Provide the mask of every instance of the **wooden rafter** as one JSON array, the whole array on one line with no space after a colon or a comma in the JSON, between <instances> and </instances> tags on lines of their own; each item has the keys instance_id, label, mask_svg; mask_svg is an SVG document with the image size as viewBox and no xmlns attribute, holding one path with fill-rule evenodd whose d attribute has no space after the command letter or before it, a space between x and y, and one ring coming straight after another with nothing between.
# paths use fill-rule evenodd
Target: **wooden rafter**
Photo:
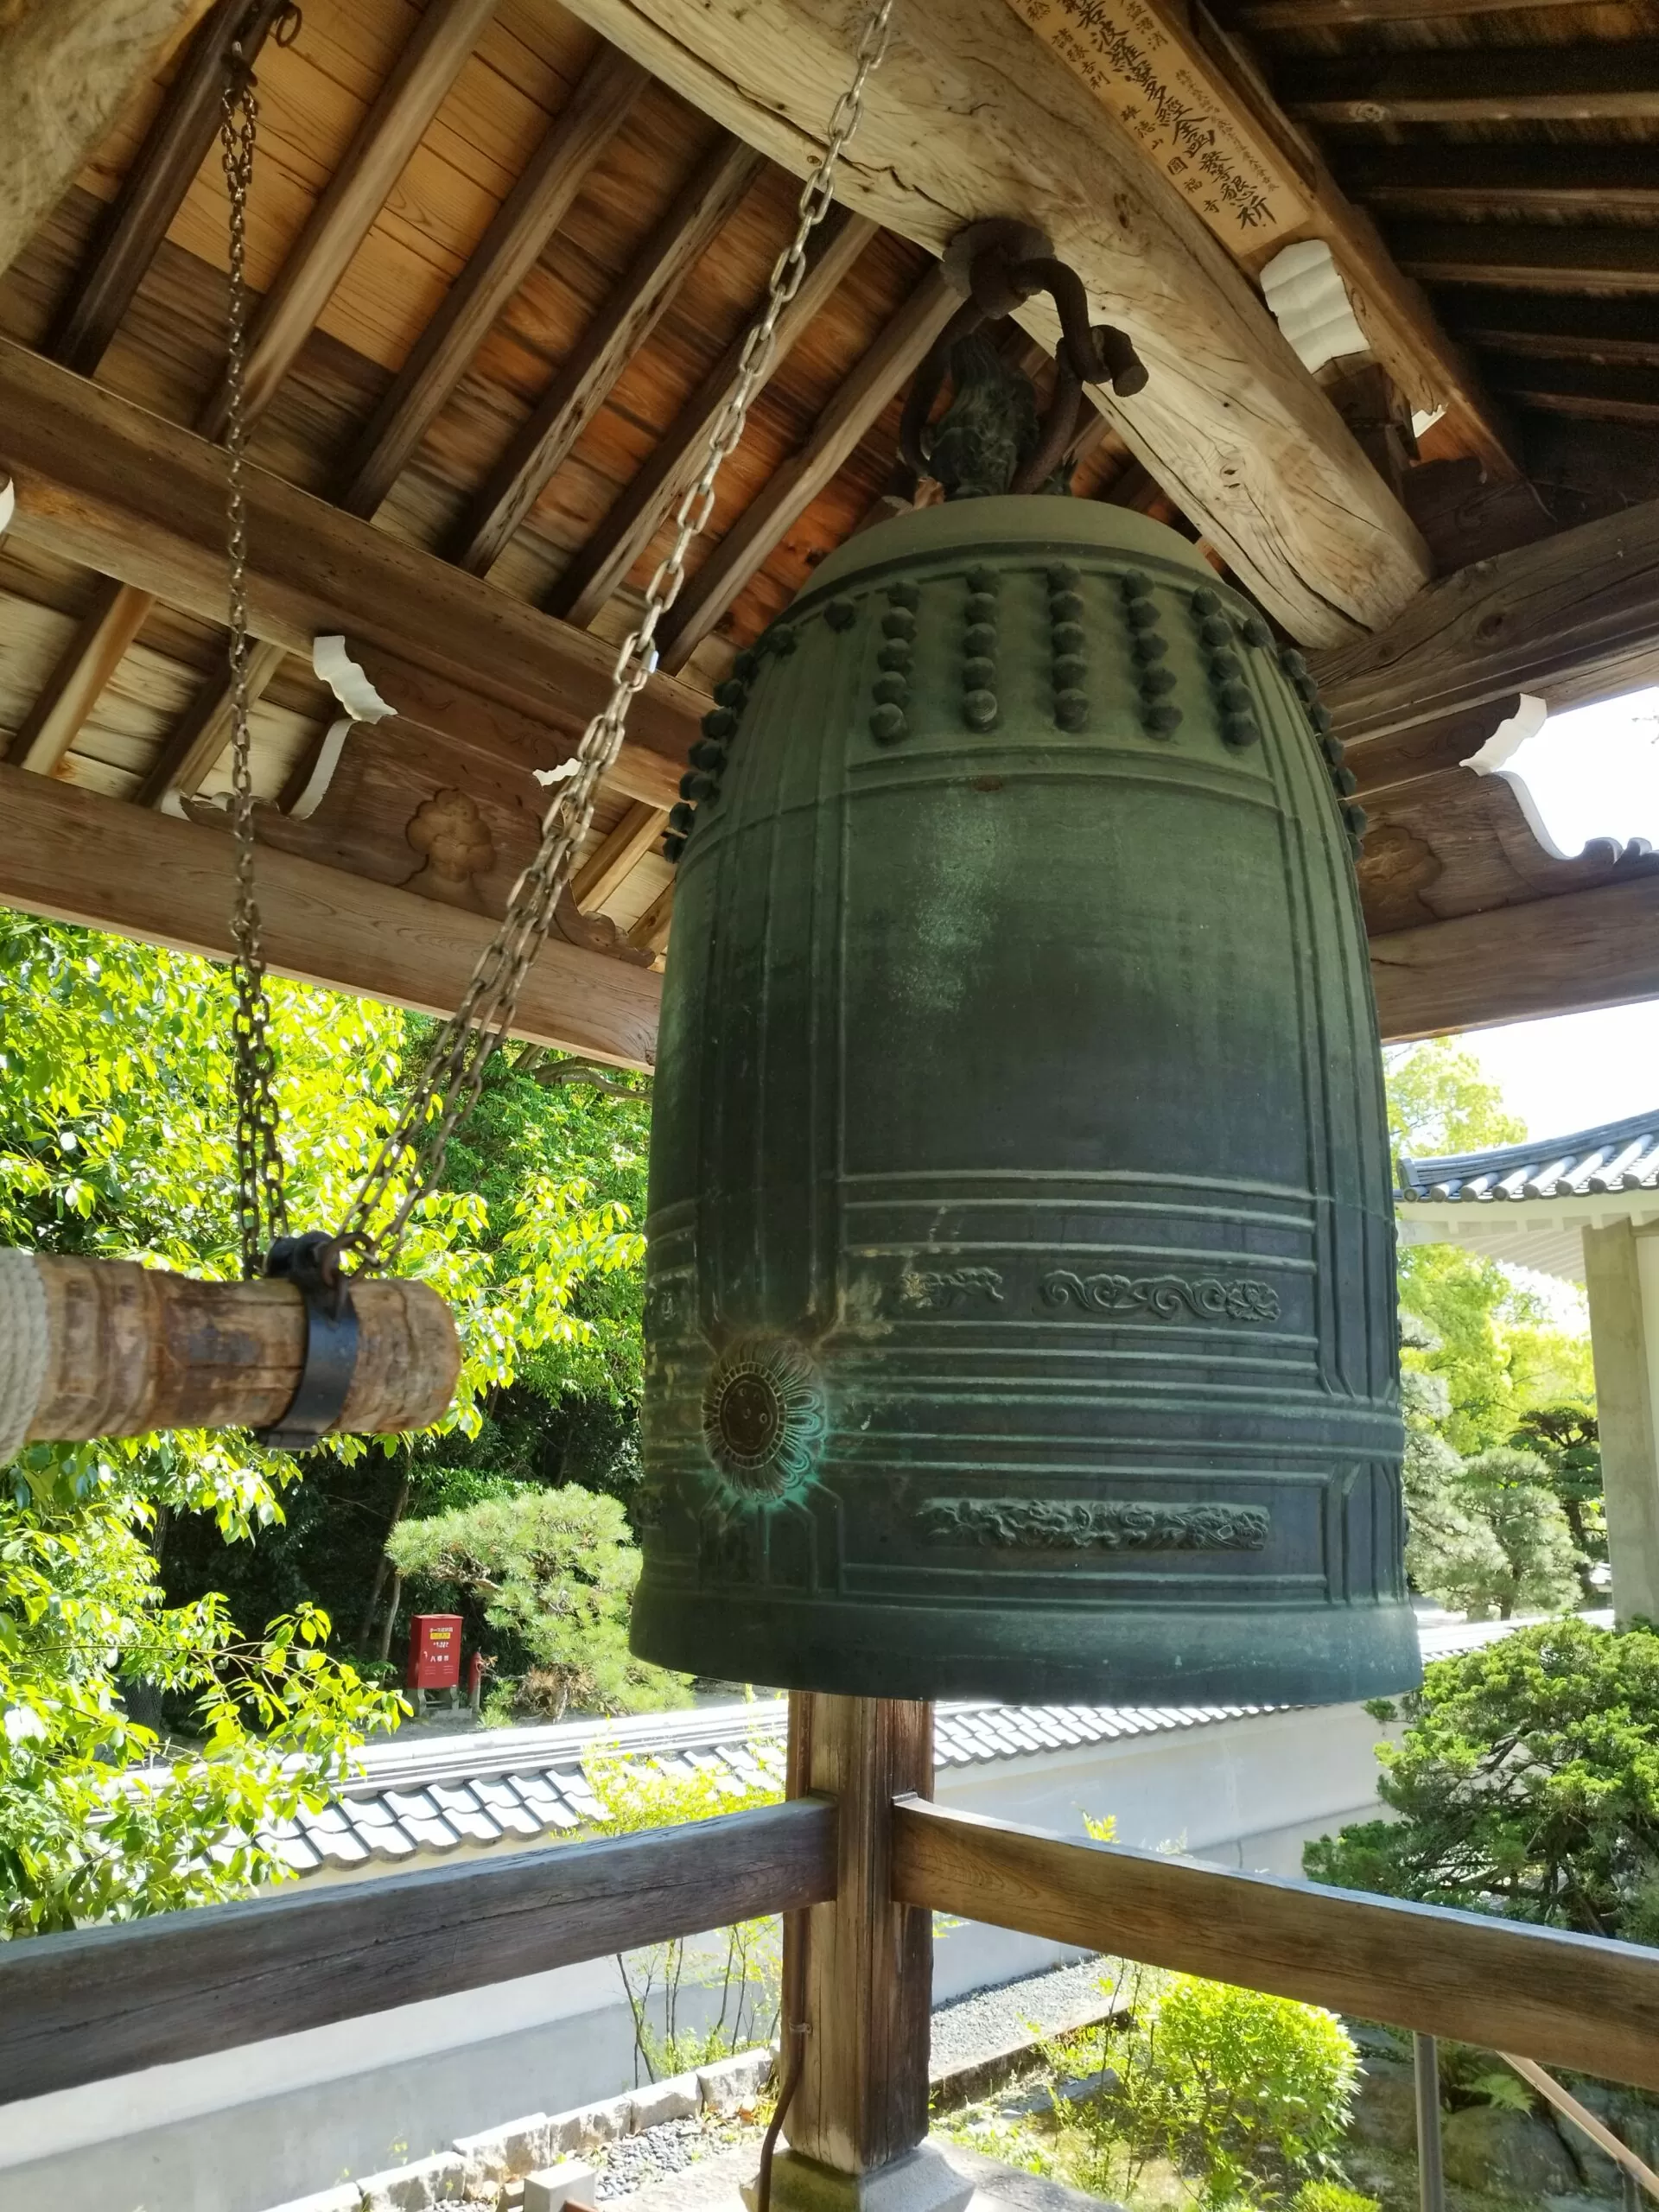
<instances>
[{"instance_id":1,"label":"wooden rafter","mask_svg":"<svg viewBox=\"0 0 1659 2212\"><path fill-rule=\"evenodd\" d=\"M77 276L48 349L67 365L90 376L98 366L218 135L229 50L238 41L246 59L253 60L288 0L219 0L194 35Z\"/></svg>"},{"instance_id":2,"label":"wooden rafter","mask_svg":"<svg viewBox=\"0 0 1659 2212\"><path fill-rule=\"evenodd\" d=\"M1659 40L1617 41L1570 45L1551 42L1511 48L1482 47L1474 60L1466 50L1421 50L1287 61L1276 79L1281 98L1290 112L1313 120L1347 125L1413 123L1491 123L1522 120L1651 119L1659 116Z\"/></svg>"},{"instance_id":3,"label":"wooden rafter","mask_svg":"<svg viewBox=\"0 0 1659 2212\"><path fill-rule=\"evenodd\" d=\"M758 173L763 157L740 141L722 132L561 368L550 387L511 442L480 492L458 536L455 558L473 574L486 574L618 382L635 350L645 342L701 256Z\"/></svg>"},{"instance_id":4,"label":"wooden rafter","mask_svg":"<svg viewBox=\"0 0 1659 2212\"><path fill-rule=\"evenodd\" d=\"M1569 361L1528 355L1494 365L1494 384L1518 404L1531 408L1650 425L1659 423L1659 367L1623 362Z\"/></svg>"},{"instance_id":5,"label":"wooden rafter","mask_svg":"<svg viewBox=\"0 0 1659 2212\"><path fill-rule=\"evenodd\" d=\"M139 805L162 807L175 798L181 799L195 794L222 754L231 738L232 701L228 674L216 674L199 687L188 709L169 733L146 770L132 798ZM262 697L289 655L283 645L255 640L249 648L245 678L250 705Z\"/></svg>"},{"instance_id":6,"label":"wooden rafter","mask_svg":"<svg viewBox=\"0 0 1659 2212\"><path fill-rule=\"evenodd\" d=\"M372 517L459 381L499 315L525 277L650 79L645 72L627 57L603 43L568 102L555 118L436 313L427 325L346 465L340 503L353 513Z\"/></svg>"},{"instance_id":7,"label":"wooden rafter","mask_svg":"<svg viewBox=\"0 0 1659 2212\"><path fill-rule=\"evenodd\" d=\"M1251 591L1303 641L1324 645L1388 620L1427 577L1427 558L1411 525L1238 271L1168 180L1153 172L1090 93L1001 0L954 0L951 8L899 16L887 60L869 82L862 121L836 190L839 199L937 252L989 205L1041 222L1109 319L1127 328L1152 372L1143 392L1109 405L1115 426ZM853 9L794 0L577 0L574 10L690 99L798 174L809 167L850 68ZM1021 322L1052 347L1057 327L1045 302L1022 308Z\"/></svg>"},{"instance_id":8,"label":"wooden rafter","mask_svg":"<svg viewBox=\"0 0 1659 2212\"><path fill-rule=\"evenodd\" d=\"M749 334L747 327L715 364L662 441L546 599L549 610L580 625L588 623L622 582L697 472L710 433L723 410L738 372ZM836 207L826 217L799 288L779 320L763 384L777 372L809 323L820 310L878 228L868 219Z\"/></svg>"},{"instance_id":9,"label":"wooden rafter","mask_svg":"<svg viewBox=\"0 0 1659 2212\"><path fill-rule=\"evenodd\" d=\"M671 930L674 893L674 880L671 879L628 931L628 942L635 948L659 955L665 950Z\"/></svg>"},{"instance_id":10,"label":"wooden rafter","mask_svg":"<svg viewBox=\"0 0 1659 2212\"><path fill-rule=\"evenodd\" d=\"M1445 310L1467 340L1484 349L1544 355L1587 355L1599 360L1659 364L1659 321L1651 305L1640 298L1574 297L1569 301L1553 295L1501 292L1483 288L1441 295Z\"/></svg>"},{"instance_id":11,"label":"wooden rafter","mask_svg":"<svg viewBox=\"0 0 1659 2212\"><path fill-rule=\"evenodd\" d=\"M598 909L617 890L641 858L658 841L666 823L667 810L637 803L632 804L589 857L582 862L571 880L570 893L579 909Z\"/></svg>"},{"instance_id":12,"label":"wooden rafter","mask_svg":"<svg viewBox=\"0 0 1659 2212\"><path fill-rule=\"evenodd\" d=\"M153 600L101 575L95 581L92 600L60 658L12 741L5 757L12 765L50 775L67 753L151 610Z\"/></svg>"},{"instance_id":13,"label":"wooden rafter","mask_svg":"<svg viewBox=\"0 0 1659 2212\"><path fill-rule=\"evenodd\" d=\"M1444 21L1448 10L1448 0L1245 0L1236 11L1241 27L1253 33L1342 28L1368 24ZM1457 0L1456 11L1459 16L1474 16L1497 12L1513 15L1529 10L1557 7L1560 0Z\"/></svg>"},{"instance_id":14,"label":"wooden rafter","mask_svg":"<svg viewBox=\"0 0 1659 2212\"><path fill-rule=\"evenodd\" d=\"M1417 143L1344 151L1340 161L1344 182L1369 204L1381 208L1477 213L1497 208L1535 213L1659 214L1659 169L1643 144L1496 143L1489 139L1474 143Z\"/></svg>"},{"instance_id":15,"label":"wooden rafter","mask_svg":"<svg viewBox=\"0 0 1659 2212\"><path fill-rule=\"evenodd\" d=\"M405 43L253 318L249 340L245 399L251 420L264 411L308 337L495 10L497 0L431 0ZM196 427L215 439L223 430L226 389L222 382L202 409Z\"/></svg>"},{"instance_id":16,"label":"wooden rafter","mask_svg":"<svg viewBox=\"0 0 1659 2212\"><path fill-rule=\"evenodd\" d=\"M599 641L251 465L246 472L250 533L249 603L251 632L308 659L317 635L345 631L485 700L498 700L567 747L608 696L613 652ZM13 344L0 340L0 470L15 479L16 539L130 584L200 620L221 619L224 587L222 454L205 441ZM636 697L628 740L677 781L704 706L697 694L658 675Z\"/></svg>"},{"instance_id":17,"label":"wooden rafter","mask_svg":"<svg viewBox=\"0 0 1659 2212\"><path fill-rule=\"evenodd\" d=\"M225 830L181 821L47 779L0 767L0 902L29 912L81 922L179 950L224 959L234 951L231 927L234 846ZM437 1014L453 1013L495 927L487 917L264 846L258 855L258 889L265 957L275 973ZM653 1059L659 985L652 970L569 944L555 932L538 952L512 1033L524 1039L622 1065L649 1068Z\"/></svg>"},{"instance_id":18,"label":"wooden rafter","mask_svg":"<svg viewBox=\"0 0 1659 2212\"><path fill-rule=\"evenodd\" d=\"M250 334L245 387L247 419L251 424L269 404L470 52L496 0L434 0L410 38L256 315ZM105 686L153 610L154 598L139 589L101 590L98 624L79 632L51 675L8 757L51 773L70 749ZM189 719L205 728L224 715L225 679L214 678L192 707ZM217 440L224 429L225 387L219 385L196 418L199 430Z\"/></svg>"},{"instance_id":19,"label":"wooden rafter","mask_svg":"<svg viewBox=\"0 0 1659 2212\"><path fill-rule=\"evenodd\" d=\"M1394 226L1392 234L1402 265L1426 278L1464 283L1592 293L1598 290L1659 294L1659 233L1634 226L1591 228L1560 224L1410 223Z\"/></svg>"},{"instance_id":20,"label":"wooden rafter","mask_svg":"<svg viewBox=\"0 0 1659 2212\"><path fill-rule=\"evenodd\" d=\"M661 627L662 665L671 671L683 668L699 643L708 635L765 561L777 540L832 478L912 374L960 302L960 296L938 268L928 271L842 385L798 454L778 468L697 569Z\"/></svg>"},{"instance_id":21,"label":"wooden rafter","mask_svg":"<svg viewBox=\"0 0 1659 2212\"><path fill-rule=\"evenodd\" d=\"M204 5L204 0L10 0L0 14L0 272L8 269L107 133L130 97Z\"/></svg>"}]
</instances>

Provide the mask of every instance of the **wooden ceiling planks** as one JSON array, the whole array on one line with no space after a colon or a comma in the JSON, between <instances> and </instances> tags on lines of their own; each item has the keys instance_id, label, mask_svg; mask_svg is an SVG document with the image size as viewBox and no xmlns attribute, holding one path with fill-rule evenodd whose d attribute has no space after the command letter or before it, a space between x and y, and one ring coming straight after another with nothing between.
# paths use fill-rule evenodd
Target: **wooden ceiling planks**
<instances>
[{"instance_id":1,"label":"wooden ceiling planks","mask_svg":"<svg viewBox=\"0 0 1659 2212\"><path fill-rule=\"evenodd\" d=\"M649 81L639 66L611 48L601 46L567 103L550 124L537 148L419 338L346 464L341 504L356 514L372 515L474 356L493 323L556 232L589 173Z\"/></svg>"},{"instance_id":2,"label":"wooden ceiling planks","mask_svg":"<svg viewBox=\"0 0 1659 2212\"><path fill-rule=\"evenodd\" d=\"M716 409L775 255L792 229L798 185L783 168L761 163L674 275L644 343L594 344L641 290L628 274L683 205L683 181L722 150L711 119L608 48L550 0L474 0L476 34L393 174L363 178L346 149L370 138L442 20L443 0L310 0L300 42L262 59L263 147L250 249L257 283L306 298L289 323L299 338L268 391L255 446L260 468L378 516L378 532L354 540L309 522L340 579L363 560L372 645L353 640L397 714L353 738L309 823L264 817L269 842L368 880L379 894L498 911L537 810L530 764L558 756L531 666L591 682L666 540L667 517ZM709 539L696 550L667 658L706 682L785 605L817 563L889 493L900 372L942 301L926 251L846 214L786 331L746 442L721 481ZM174 808L224 781L213 765L226 731L206 518L189 521L161 480L154 486L163 553L147 571L192 611L154 604L60 766L87 788ZM1507 859L1515 809L1499 787L1471 798L1427 736L1415 778L1376 796L1385 836L1365 893L1375 926L1435 925L1478 900L1554 896L1602 884ZM99 368L100 381L180 421L199 417L218 378L223 315L224 193L212 156L201 162ZM672 877L652 849L678 768L647 747L604 793L583 864L582 893L646 953L660 952L671 918ZM111 202L157 110L140 100L0 291L0 327L40 346L97 254L95 201ZM573 380L589 403L554 442L552 477L517 500L483 598L446 598L437 559L527 421ZM23 677L89 613L86 580L48 574L47 543L142 568L137 551L71 529L29 513L18 583L40 599L0 599L0 715L7 715L10 607L35 606L11 670ZM334 710L308 676L291 564L257 668L271 687L255 722L261 789L279 791ZM496 855L487 878L435 884L408 839L416 813L470 798ZM1077 485L1191 529L1158 480L1103 424ZM499 607L519 662L506 696L488 657L432 642L450 616L480 621ZM301 240L357 234L332 271L280 281ZM1434 892L1411 889L1439 805L1449 825ZM1353 0L1377 13L1384 38L1432 35L1384 0ZM568 631L518 601L594 626L584 661ZM582 90L597 80L616 97L583 124ZM362 607L338 591L328 617L347 629ZM1457 299L1519 297L1466 283ZM399 664L395 646L419 649L427 665ZM1306 35L1340 50L1341 26ZM1633 168L1629 214L1644 214Z\"/></svg>"},{"instance_id":3,"label":"wooden ceiling planks","mask_svg":"<svg viewBox=\"0 0 1659 2212\"><path fill-rule=\"evenodd\" d=\"M741 142L721 133L672 198L668 213L648 238L614 290L565 359L551 384L515 433L480 490L458 537L453 557L474 574L486 574L620 382L632 358L643 347L694 267L759 173L762 158Z\"/></svg>"},{"instance_id":4,"label":"wooden ceiling planks","mask_svg":"<svg viewBox=\"0 0 1659 2212\"><path fill-rule=\"evenodd\" d=\"M1613 463L1620 430L1652 423L1646 391L1621 376L1517 373L1514 353L1630 362L1630 353L1599 352L1605 315L1638 318L1659 286L1659 14L1650 0L1609 0L1606 5L1459 4L1459 0L1214 0L1253 50L1276 96L1304 122L1349 193L1376 216L1394 258L1427 287L1431 302L1516 422L1522 454L1566 522L1650 493L1651 486ZM1562 450L1550 423L1568 409L1582 426L1569 480L1554 481ZM1511 343L1505 331L1551 343ZM1598 433L1607 465L1596 463Z\"/></svg>"}]
</instances>

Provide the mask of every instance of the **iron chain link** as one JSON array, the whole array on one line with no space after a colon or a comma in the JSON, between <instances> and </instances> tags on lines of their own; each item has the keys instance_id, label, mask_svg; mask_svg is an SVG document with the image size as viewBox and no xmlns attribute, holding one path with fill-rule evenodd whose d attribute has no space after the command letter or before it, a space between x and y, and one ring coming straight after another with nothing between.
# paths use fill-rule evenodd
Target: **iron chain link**
<instances>
[{"instance_id":1,"label":"iron chain link","mask_svg":"<svg viewBox=\"0 0 1659 2212\"><path fill-rule=\"evenodd\" d=\"M275 1073L260 917L256 894L248 666L245 379L249 302L245 271L247 215L258 108L251 70L239 41L232 45L222 99L220 141L229 207L229 292L226 387L232 805L235 860L232 936L235 946L233 1027L238 1224L244 1278L257 1277L272 1240L288 1230L274 1090Z\"/></svg>"},{"instance_id":2,"label":"iron chain link","mask_svg":"<svg viewBox=\"0 0 1659 2212\"><path fill-rule=\"evenodd\" d=\"M550 926L593 817L597 786L621 748L629 709L656 665L658 629L683 586L686 555L710 519L718 472L741 438L749 409L771 364L779 319L803 282L808 240L832 205L834 173L860 121L866 85L885 53L893 0L874 0L864 21L853 76L834 111L823 154L802 191L795 233L773 265L765 308L747 337L732 391L711 432L700 472L679 500L671 544L646 587L641 618L617 653L608 703L588 725L543 820L538 851L516 884L502 922L478 963L461 1003L439 1033L413 1093L376 1156L338 1235L365 1269L390 1265L416 1206L437 1185L448 1141L477 1101L490 1057L507 1034L529 968Z\"/></svg>"}]
</instances>

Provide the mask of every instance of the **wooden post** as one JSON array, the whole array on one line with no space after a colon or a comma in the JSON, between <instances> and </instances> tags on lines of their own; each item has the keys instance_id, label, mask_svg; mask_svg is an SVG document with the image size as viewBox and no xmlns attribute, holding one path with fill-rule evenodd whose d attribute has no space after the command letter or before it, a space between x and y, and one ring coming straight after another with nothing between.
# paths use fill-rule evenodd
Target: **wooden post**
<instances>
[{"instance_id":1,"label":"wooden post","mask_svg":"<svg viewBox=\"0 0 1659 2212\"><path fill-rule=\"evenodd\" d=\"M785 1930L785 2056L800 2068L784 2128L791 2147L772 2166L771 2212L959 2212L973 2190L926 2144L932 1922L926 1910L893 1904L891 1894L891 1805L895 1796L931 1796L932 1709L929 1704L796 1693L791 1699L788 1794L832 1796L838 1804L837 1897L794 1917Z\"/></svg>"}]
</instances>

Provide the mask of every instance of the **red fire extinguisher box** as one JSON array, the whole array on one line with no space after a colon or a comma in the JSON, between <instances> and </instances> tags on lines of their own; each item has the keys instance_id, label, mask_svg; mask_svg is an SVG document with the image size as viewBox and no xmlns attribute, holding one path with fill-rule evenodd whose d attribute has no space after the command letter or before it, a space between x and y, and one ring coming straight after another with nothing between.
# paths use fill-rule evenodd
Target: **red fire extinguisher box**
<instances>
[{"instance_id":1,"label":"red fire extinguisher box","mask_svg":"<svg viewBox=\"0 0 1659 2212\"><path fill-rule=\"evenodd\" d=\"M411 1620L406 1687L423 1690L457 1688L461 1680L462 1617L452 1615L415 1615Z\"/></svg>"}]
</instances>

